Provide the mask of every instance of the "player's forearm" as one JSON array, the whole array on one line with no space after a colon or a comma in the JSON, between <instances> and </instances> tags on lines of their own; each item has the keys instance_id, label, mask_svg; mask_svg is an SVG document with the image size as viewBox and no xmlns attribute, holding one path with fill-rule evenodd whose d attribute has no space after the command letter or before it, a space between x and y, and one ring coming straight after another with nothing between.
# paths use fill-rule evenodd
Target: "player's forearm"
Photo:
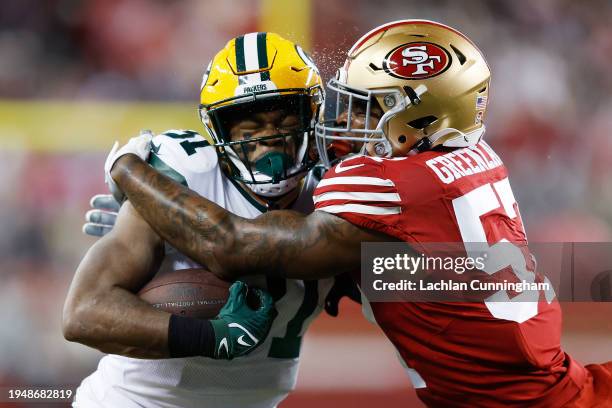
<instances>
[{"instance_id":1,"label":"player's forearm","mask_svg":"<svg viewBox=\"0 0 612 408\"><path fill-rule=\"evenodd\" d=\"M167 354L167 339L169 314L155 309L138 297L135 293L157 268L161 257L145 251L140 251L138 243L126 243L116 237L108 236L99 240L90 248L77 269L66 300L63 313L63 330L66 338L106 352L138 357L159 358Z\"/></svg>"},{"instance_id":2,"label":"player's forearm","mask_svg":"<svg viewBox=\"0 0 612 408\"><path fill-rule=\"evenodd\" d=\"M78 300L68 300L64 312L64 335L67 340L77 342L110 354L116 354L134 358L157 359L198 356L218 358L215 354L215 333L211 321L171 315L154 309L129 293L123 293L122 289L116 288L106 295L92 296L86 303Z\"/></svg>"},{"instance_id":3,"label":"player's forearm","mask_svg":"<svg viewBox=\"0 0 612 408\"><path fill-rule=\"evenodd\" d=\"M213 321L172 315L154 309L130 293L115 287L110 293L90 296L86 302L70 297L64 309L64 335L67 340L77 342L110 354L116 354L134 358L159 359L198 356L217 358L229 358L215 354L215 331Z\"/></svg>"},{"instance_id":4,"label":"player's forearm","mask_svg":"<svg viewBox=\"0 0 612 408\"><path fill-rule=\"evenodd\" d=\"M64 336L71 341L75 341L108 353L116 353L128 356L155 358L167 356L167 339L169 314L153 308L130 291L117 285L112 279L113 274L108 272L118 268L128 269L133 267L128 257L122 258L122 246L109 240L101 240L91 248L77 270L64 307L63 320Z\"/></svg>"},{"instance_id":5,"label":"player's forearm","mask_svg":"<svg viewBox=\"0 0 612 408\"><path fill-rule=\"evenodd\" d=\"M308 216L297 212L282 210L267 213L253 220L239 217L157 172L134 155L125 155L116 162L111 173L116 182L142 217L156 230L158 234L180 251L207 267L222 278L231 279L247 274L264 274L299 279L314 279L330 276L359 267L360 231L349 223L329 214L312 214Z\"/></svg>"},{"instance_id":6,"label":"player's forearm","mask_svg":"<svg viewBox=\"0 0 612 408\"><path fill-rule=\"evenodd\" d=\"M134 155L125 155L116 162L111 173L113 178L138 212L153 228L158 234L181 252L215 272L223 273L233 266L232 258L237 255L231 251L240 244L236 240L239 231L248 222L175 182L164 175L156 171Z\"/></svg>"},{"instance_id":7,"label":"player's forearm","mask_svg":"<svg viewBox=\"0 0 612 408\"><path fill-rule=\"evenodd\" d=\"M68 340L78 342L106 353L120 354L128 357L151 358L163 358L168 356L168 343L167 339L169 314L154 309L131 293L119 288L114 288L103 293L89 293L87 299L77 298L67 304L64 314L64 334Z\"/></svg>"},{"instance_id":8,"label":"player's forearm","mask_svg":"<svg viewBox=\"0 0 612 408\"><path fill-rule=\"evenodd\" d=\"M297 221L298 216L294 215L286 222L274 225L241 218L157 172L134 155L126 155L116 162L111 173L113 178L139 213L156 231L162 237L180 251L207 267L213 272L226 279L233 279L245 274L265 273L278 275L278 270L283 267L281 253L290 256L294 251L279 251L281 242L287 244L296 232L291 228Z\"/></svg>"},{"instance_id":9,"label":"player's forearm","mask_svg":"<svg viewBox=\"0 0 612 408\"><path fill-rule=\"evenodd\" d=\"M344 231L339 218L320 213L305 215L296 211L279 210L266 213L244 224L237 232L237 237L234 241L234 247L228 252L241 255L235 257L229 262L232 266L227 273L234 275L241 271L251 274L261 274L292 279L320 279L330 277L359 267L360 242L350 242L354 237L350 231Z\"/></svg>"}]
</instances>

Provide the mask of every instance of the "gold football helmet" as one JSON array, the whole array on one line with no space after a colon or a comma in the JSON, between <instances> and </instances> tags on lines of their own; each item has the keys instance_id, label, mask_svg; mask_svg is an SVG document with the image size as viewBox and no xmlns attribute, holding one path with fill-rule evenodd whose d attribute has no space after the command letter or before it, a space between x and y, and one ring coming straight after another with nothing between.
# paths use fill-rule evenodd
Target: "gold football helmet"
<instances>
[{"instance_id":1,"label":"gold football helmet","mask_svg":"<svg viewBox=\"0 0 612 408\"><path fill-rule=\"evenodd\" d=\"M208 66L202 80L199 111L202 122L211 135L219 157L231 178L246 184L257 194L270 197L282 195L296 187L298 182L318 160L313 141L314 128L324 96L320 74L309 56L297 45L273 33L260 32L247 34L232 39L213 59ZM269 136L232 141L229 132L230 123L234 118L256 113L273 111L278 109L298 115L300 123L291 133L284 132ZM271 152L260 158L249 160L247 152L255 147L254 143L271 143L273 138L283 142L283 152Z\"/></svg>"},{"instance_id":2,"label":"gold football helmet","mask_svg":"<svg viewBox=\"0 0 612 408\"><path fill-rule=\"evenodd\" d=\"M346 125L341 127L336 119L318 123L316 128L317 146L323 162L330 165L326 149L332 140L360 141L368 153L382 157L413 155L439 145L451 147L462 147L474 145L480 140L485 130L483 122L487 104L490 76L490 70L481 51L461 32L442 24L425 20L401 20L377 27L358 40L349 51L345 64L328 84L328 96L336 92L335 118L345 114ZM370 117L374 110L382 112L377 124ZM366 126L353 126L360 120ZM356 115L362 115L358 121Z\"/></svg>"}]
</instances>

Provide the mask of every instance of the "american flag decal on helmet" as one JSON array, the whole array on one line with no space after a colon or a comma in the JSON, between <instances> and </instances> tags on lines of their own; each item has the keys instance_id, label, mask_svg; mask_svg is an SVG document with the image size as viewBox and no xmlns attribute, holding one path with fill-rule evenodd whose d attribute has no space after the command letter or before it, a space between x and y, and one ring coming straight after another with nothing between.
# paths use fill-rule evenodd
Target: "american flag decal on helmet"
<instances>
[{"instance_id":1,"label":"american flag decal on helmet","mask_svg":"<svg viewBox=\"0 0 612 408\"><path fill-rule=\"evenodd\" d=\"M486 109L488 97L483 95L479 96L477 96L476 101L476 109Z\"/></svg>"}]
</instances>

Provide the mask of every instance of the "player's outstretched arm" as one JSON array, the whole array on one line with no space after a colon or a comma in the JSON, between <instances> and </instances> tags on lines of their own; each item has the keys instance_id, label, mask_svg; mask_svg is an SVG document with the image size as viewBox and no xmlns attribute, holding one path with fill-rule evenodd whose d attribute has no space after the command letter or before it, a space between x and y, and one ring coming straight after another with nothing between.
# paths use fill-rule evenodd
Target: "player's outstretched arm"
<instances>
[{"instance_id":1,"label":"player's outstretched arm","mask_svg":"<svg viewBox=\"0 0 612 408\"><path fill-rule=\"evenodd\" d=\"M162 237L178 249L223 278L233 278L246 274L266 274L298 279L313 279L331 276L347 271L357 270L360 265L360 242L387 241L394 239L377 232L360 228L338 217L322 212L316 212L307 216L293 211L271 211L252 220L239 217L198 195L156 171L134 155L128 154L116 161L110 174L138 211Z\"/></svg>"}]
</instances>

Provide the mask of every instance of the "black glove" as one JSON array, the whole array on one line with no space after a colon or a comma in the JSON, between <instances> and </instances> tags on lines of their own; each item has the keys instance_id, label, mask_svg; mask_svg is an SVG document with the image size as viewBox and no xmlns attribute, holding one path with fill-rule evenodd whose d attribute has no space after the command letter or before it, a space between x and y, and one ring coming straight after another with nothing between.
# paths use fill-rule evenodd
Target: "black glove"
<instances>
[{"instance_id":1,"label":"black glove","mask_svg":"<svg viewBox=\"0 0 612 408\"><path fill-rule=\"evenodd\" d=\"M361 294L357 285L348 273L344 273L335 277L335 282L325 300L325 310L330 316L337 317L339 310L339 302L345 295L357 303L361 304Z\"/></svg>"}]
</instances>

